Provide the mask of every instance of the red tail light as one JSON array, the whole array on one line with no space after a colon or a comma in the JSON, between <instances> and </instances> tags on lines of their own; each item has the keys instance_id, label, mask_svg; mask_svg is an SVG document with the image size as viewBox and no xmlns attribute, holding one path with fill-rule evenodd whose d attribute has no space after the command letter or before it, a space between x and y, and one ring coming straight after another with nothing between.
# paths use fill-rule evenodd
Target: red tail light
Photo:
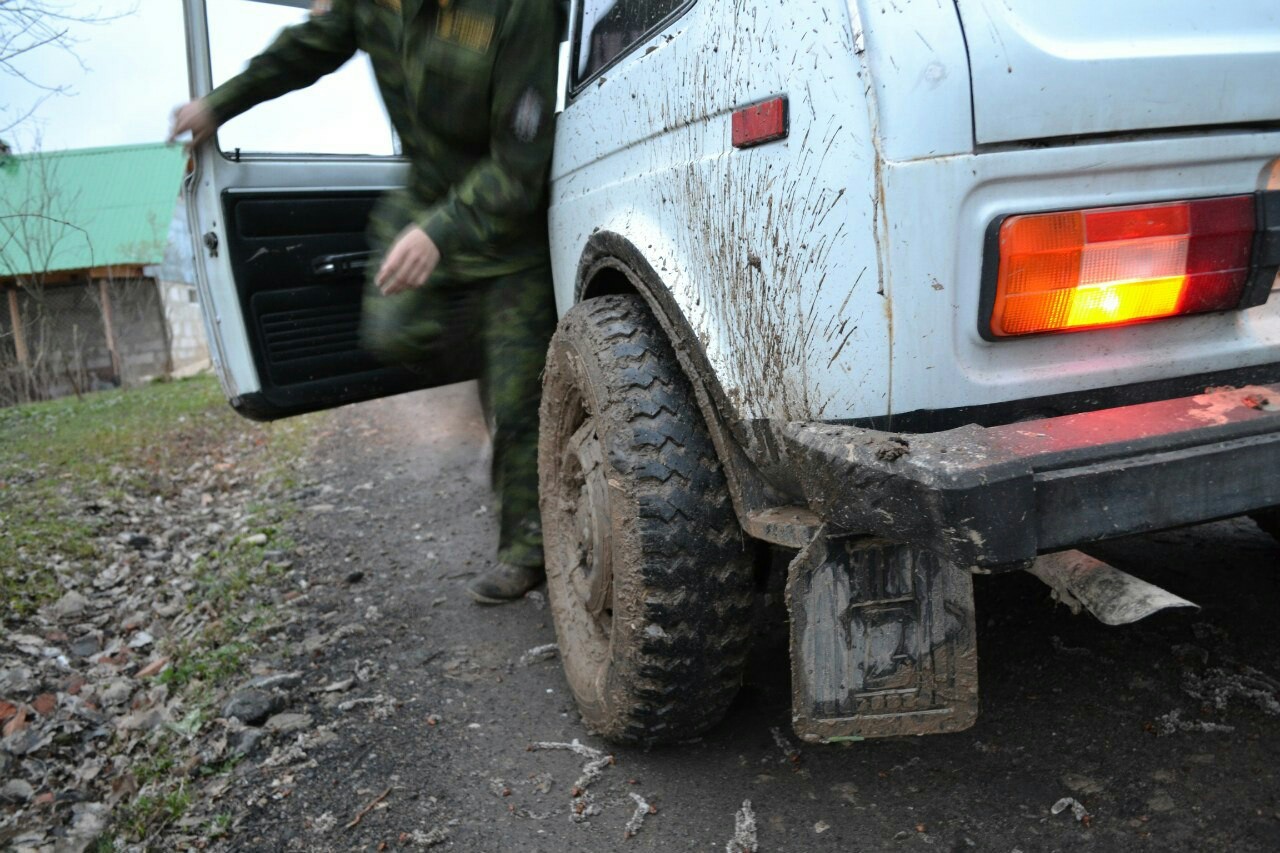
<instances>
[{"instance_id":1,"label":"red tail light","mask_svg":"<svg viewBox=\"0 0 1280 853\"><path fill-rule=\"evenodd\" d=\"M1247 195L1214 199L1015 216L1005 219L999 229L999 265L989 333L1001 337L1112 327L1179 315L1231 309L1239 305L1250 275L1251 254L1256 230L1255 198Z\"/></svg>"}]
</instances>

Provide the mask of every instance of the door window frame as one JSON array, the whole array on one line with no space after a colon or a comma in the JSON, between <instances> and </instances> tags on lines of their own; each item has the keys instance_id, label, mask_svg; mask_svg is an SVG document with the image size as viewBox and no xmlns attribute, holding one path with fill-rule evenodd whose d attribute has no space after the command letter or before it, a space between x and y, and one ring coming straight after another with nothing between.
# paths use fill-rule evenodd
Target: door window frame
<instances>
[{"instance_id":1,"label":"door window frame","mask_svg":"<svg viewBox=\"0 0 1280 853\"><path fill-rule=\"evenodd\" d=\"M190 98L206 97L216 86L213 79L211 34L208 23L209 11L207 0L183 0L184 24L187 48L187 62ZM224 150L219 137L220 126L205 144L210 145L221 159L227 163L301 161L317 162L370 161L407 162L400 148L400 139L388 117L385 123L393 141L393 152L389 154L349 153L248 151L239 148ZM310 4L309 0L254 0L264 4L307 9Z\"/></svg>"},{"instance_id":2,"label":"door window frame","mask_svg":"<svg viewBox=\"0 0 1280 853\"><path fill-rule=\"evenodd\" d=\"M571 23L572 29L569 63L567 71L569 84L566 106L571 103L592 83L599 79L603 74L623 61L643 45L647 43L660 31L667 28L697 4L698 0L685 0L667 15L643 33L638 38L600 67L594 70L589 76L578 81L577 76L580 57L585 0L575 0Z\"/></svg>"}]
</instances>

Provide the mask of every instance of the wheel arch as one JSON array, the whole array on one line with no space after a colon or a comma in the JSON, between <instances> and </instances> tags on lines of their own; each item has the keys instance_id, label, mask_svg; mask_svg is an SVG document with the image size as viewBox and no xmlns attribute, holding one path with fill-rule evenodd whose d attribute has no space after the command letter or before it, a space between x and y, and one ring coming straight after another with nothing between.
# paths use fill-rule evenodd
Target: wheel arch
<instances>
[{"instance_id":1,"label":"wheel arch","mask_svg":"<svg viewBox=\"0 0 1280 853\"><path fill-rule=\"evenodd\" d=\"M579 259L573 290L574 304L605 295L634 293L643 298L670 342L682 370L689 381L729 483L732 502L740 523L746 528L749 514L763 507L785 502L766 481L760 469L775 457L767 430L754 428L736 416L702 344L675 297L640 249L624 236L613 231L599 230L590 236Z\"/></svg>"},{"instance_id":2,"label":"wheel arch","mask_svg":"<svg viewBox=\"0 0 1280 853\"><path fill-rule=\"evenodd\" d=\"M693 387L705 420L714 433L717 424L732 431L739 440L745 439L742 428L730 406L704 348L670 290L639 249L627 238L615 232L600 230L590 236L580 258L574 284L574 304L603 295L633 293L640 295L649 306L676 352L682 368Z\"/></svg>"}]
</instances>

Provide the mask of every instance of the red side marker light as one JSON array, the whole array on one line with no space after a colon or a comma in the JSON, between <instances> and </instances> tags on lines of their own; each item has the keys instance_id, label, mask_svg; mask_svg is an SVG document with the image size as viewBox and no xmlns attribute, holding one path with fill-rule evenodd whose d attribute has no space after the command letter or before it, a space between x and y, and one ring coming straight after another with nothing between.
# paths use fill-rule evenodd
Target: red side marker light
<instances>
[{"instance_id":1,"label":"red side marker light","mask_svg":"<svg viewBox=\"0 0 1280 853\"><path fill-rule=\"evenodd\" d=\"M788 103L785 96L780 96L735 110L732 116L732 143L735 148L746 148L785 138L788 134Z\"/></svg>"}]
</instances>

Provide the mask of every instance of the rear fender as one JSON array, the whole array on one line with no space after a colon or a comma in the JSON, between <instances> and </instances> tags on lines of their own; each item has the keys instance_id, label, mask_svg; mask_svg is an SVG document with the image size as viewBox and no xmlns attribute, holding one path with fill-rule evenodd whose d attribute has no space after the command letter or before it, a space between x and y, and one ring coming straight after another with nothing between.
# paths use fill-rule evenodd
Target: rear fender
<instances>
[{"instance_id":1,"label":"rear fender","mask_svg":"<svg viewBox=\"0 0 1280 853\"><path fill-rule=\"evenodd\" d=\"M639 249L626 238L614 232L598 231L589 238L580 259L574 282L574 303L609 293L634 292L643 297L671 342L685 376L689 379L721 462L725 468L735 509L745 527L748 515L765 507L788 503L764 479L760 469L776 468L780 455L770 434L736 418L703 346L673 294Z\"/></svg>"}]
</instances>

